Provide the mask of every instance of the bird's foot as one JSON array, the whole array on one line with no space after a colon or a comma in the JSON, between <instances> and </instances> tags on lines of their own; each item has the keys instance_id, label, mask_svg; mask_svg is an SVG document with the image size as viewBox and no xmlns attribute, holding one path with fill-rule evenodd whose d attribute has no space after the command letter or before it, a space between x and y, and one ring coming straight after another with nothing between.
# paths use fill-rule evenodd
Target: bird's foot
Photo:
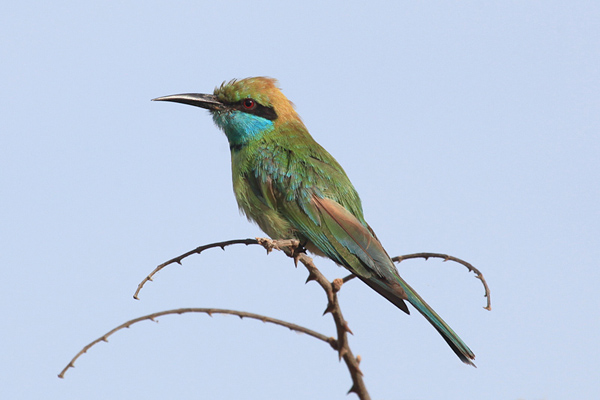
<instances>
[{"instance_id":1,"label":"bird's foot","mask_svg":"<svg viewBox=\"0 0 600 400\"><path fill-rule=\"evenodd\" d=\"M297 268L299 259L302 254L306 254L306 250L305 245L307 243L302 243L298 241L297 240L297 244L292 245L289 247L290 251L290 255L293 259L295 265Z\"/></svg>"}]
</instances>

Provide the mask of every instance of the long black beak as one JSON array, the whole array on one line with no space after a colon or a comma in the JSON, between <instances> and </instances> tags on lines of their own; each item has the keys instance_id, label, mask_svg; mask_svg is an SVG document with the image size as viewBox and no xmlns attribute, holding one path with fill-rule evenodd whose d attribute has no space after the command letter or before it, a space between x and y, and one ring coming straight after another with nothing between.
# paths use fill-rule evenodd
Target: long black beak
<instances>
[{"instance_id":1,"label":"long black beak","mask_svg":"<svg viewBox=\"0 0 600 400\"><path fill-rule=\"evenodd\" d=\"M167 101L181 103L199 107L204 108L210 110L225 110L225 105L218 100L216 96L207 94L189 93L187 94L181 94L165 96L152 99L152 101Z\"/></svg>"}]
</instances>

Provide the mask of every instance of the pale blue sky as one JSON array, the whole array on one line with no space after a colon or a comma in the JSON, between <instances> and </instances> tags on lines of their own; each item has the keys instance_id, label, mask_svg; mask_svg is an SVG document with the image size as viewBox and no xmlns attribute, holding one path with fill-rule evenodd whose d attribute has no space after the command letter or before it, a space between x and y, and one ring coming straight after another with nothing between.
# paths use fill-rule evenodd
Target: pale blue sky
<instances>
[{"instance_id":1,"label":"pale blue sky","mask_svg":"<svg viewBox=\"0 0 600 400\"><path fill-rule=\"evenodd\" d=\"M599 299L597 289L600 278L600 7L597 2L302 2L32 2L8 2L0 7L0 186L0 244L2 328L0 332L0 397L8 399L320 398L344 399L351 384L347 371L327 345L278 327L232 317L191 315L163 317L158 324L146 322L119 333L85 354L62 381L55 376L81 347L123 321L152 312L181 307L238 308L302 324L331 336L334 332L330 317L321 317L325 298L315 283L304 285L306 272L278 253L267 257L261 248L214 250L162 271L142 292L140 302L131 299L138 282L159 263L206 242L260 236L260 230L240 216L232 194L227 141L203 110L179 105L149 102L152 97L185 92L209 92L224 80L260 75L276 77L315 138L341 162L363 199L366 217L391 255L434 250L466 259L483 271L492 289L493 311L487 313L480 283L459 266L434 260L402 262L400 272L476 352L477 369L463 365L429 324L416 313L408 317L356 280L341 291L342 308L353 332L352 349L361 356L365 380L373 399L600 399ZM345 272L322 258L317 263L331 280Z\"/></svg>"}]
</instances>

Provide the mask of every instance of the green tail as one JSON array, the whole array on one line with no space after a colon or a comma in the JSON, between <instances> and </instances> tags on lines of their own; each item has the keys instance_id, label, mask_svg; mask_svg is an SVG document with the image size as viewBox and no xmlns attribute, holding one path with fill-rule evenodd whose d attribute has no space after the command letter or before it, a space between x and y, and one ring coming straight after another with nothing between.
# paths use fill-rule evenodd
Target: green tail
<instances>
[{"instance_id":1,"label":"green tail","mask_svg":"<svg viewBox=\"0 0 600 400\"><path fill-rule=\"evenodd\" d=\"M470 349L460 338L442 319L420 296L418 293L399 276L397 278L400 284L408 296L408 300L433 326L440 334L460 359L465 363L474 366L476 365L471 361L476 357Z\"/></svg>"}]
</instances>

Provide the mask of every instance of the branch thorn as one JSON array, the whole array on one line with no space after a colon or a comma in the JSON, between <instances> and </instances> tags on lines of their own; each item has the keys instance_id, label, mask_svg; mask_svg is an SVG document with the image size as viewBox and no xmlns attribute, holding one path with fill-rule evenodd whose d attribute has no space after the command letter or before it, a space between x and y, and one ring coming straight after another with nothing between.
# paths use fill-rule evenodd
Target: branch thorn
<instances>
[{"instance_id":1,"label":"branch thorn","mask_svg":"<svg viewBox=\"0 0 600 400\"><path fill-rule=\"evenodd\" d=\"M356 385L354 385L348 390L347 395L351 393L359 394L358 393L358 388L357 390Z\"/></svg>"},{"instance_id":2,"label":"branch thorn","mask_svg":"<svg viewBox=\"0 0 600 400\"><path fill-rule=\"evenodd\" d=\"M334 309L335 307L330 301L327 306L325 310L322 315L326 315L327 313L331 313Z\"/></svg>"},{"instance_id":3,"label":"branch thorn","mask_svg":"<svg viewBox=\"0 0 600 400\"><path fill-rule=\"evenodd\" d=\"M309 274L305 282L305 284L306 284L311 281L316 281L316 275L311 272L309 272Z\"/></svg>"}]
</instances>

